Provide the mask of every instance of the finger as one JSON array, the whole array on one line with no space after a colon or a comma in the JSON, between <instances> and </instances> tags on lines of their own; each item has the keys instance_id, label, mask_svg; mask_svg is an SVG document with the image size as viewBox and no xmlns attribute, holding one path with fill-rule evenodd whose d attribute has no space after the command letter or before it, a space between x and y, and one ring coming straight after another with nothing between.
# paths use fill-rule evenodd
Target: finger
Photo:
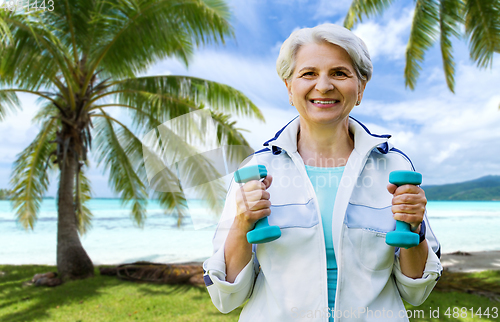
<instances>
[{"instance_id":1,"label":"finger","mask_svg":"<svg viewBox=\"0 0 500 322\"><path fill-rule=\"evenodd\" d=\"M271 204L272 203L268 200L260 200L256 202L250 208L249 210L255 211L267 208L270 208Z\"/></svg>"},{"instance_id":2,"label":"finger","mask_svg":"<svg viewBox=\"0 0 500 322\"><path fill-rule=\"evenodd\" d=\"M423 213L421 205L417 204L418 205L408 204L400 204L396 205L392 205L391 209L393 213L394 214L398 213L407 214L416 214L420 215L421 213L423 216Z\"/></svg>"},{"instance_id":3,"label":"finger","mask_svg":"<svg viewBox=\"0 0 500 322\"><path fill-rule=\"evenodd\" d=\"M392 200L392 204L394 205L401 204L421 204L425 206L427 202L427 200L423 195L417 194L410 194L406 193L399 195L395 195Z\"/></svg>"},{"instance_id":4,"label":"finger","mask_svg":"<svg viewBox=\"0 0 500 322\"><path fill-rule=\"evenodd\" d=\"M263 198L265 193L270 194L264 190L255 190L251 191L245 192L245 196L248 201L258 201L266 198ZM269 199L268 197L267 199Z\"/></svg>"},{"instance_id":5,"label":"finger","mask_svg":"<svg viewBox=\"0 0 500 322\"><path fill-rule=\"evenodd\" d=\"M246 191L261 190L265 190L265 188L260 180L253 180L246 182L243 186L243 190Z\"/></svg>"},{"instance_id":6,"label":"finger","mask_svg":"<svg viewBox=\"0 0 500 322\"><path fill-rule=\"evenodd\" d=\"M406 185L402 185L398 187L397 188L394 194L396 195L405 194L405 193L410 194L418 194L422 189L419 187L414 185L408 184Z\"/></svg>"},{"instance_id":7,"label":"finger","mask_svg":"<svg viewBox=\"0 0 500 322\"><path fill-rule=\"evenodd\" d=\"M253 199L251 200L247 198L248 199L241 199L237 200L239 207L242 208L243 208L244 205L246 207L243 209L249 209L251 210L256 209L255 206L255 205L264 203L267 207L270 207L271 203L269 200L263 199Z\"/></svg>"},{"instance_id":8,"label":"finger","mask_svg":"<svg viewBox=\"0 0 500 322\"><path fill-rule=\"evenodd\" d=\"M266 191L269 188L272 183L273 179L273 178L269 173L262 182L263 183L264 183Z\"/></svg>"},{"instance_id":9,"label":"finger","mask_svg":"<svg viewBox=\"0 0 500 322\"><path fill-rule=\"evenodd\" d=\"M272 213L271 212L270 208L264 208L259 210L253 211L249 210L242 212L238 215L239 219L238 221L242 223L244 223L245 231L249 231L253 229L255 225L255 224L258 220L270 215Z\"/></svg>"},{"instance_id":10,"label":"finger","mask_svg":"<svg viewBox=\"0 0 500 322\"><path fill-rule=\"evenodd\" d=\"M249 221L253 221L254 223L260 219L261 219L270 215L271 213L271 212L270 208L265 208L263 209L262 209L254 211L250 211L246 213L247 217Z\"/></svg>"},{"instance_id":11,"label":"finger","mask_svg":"<svg viewBox=\"0 0 500 322\"><path fill-rule=\"evenodd\" d=\"M243 211L255 209L255 205L261 201L265 201L268 208L271 204L269 200L270 195L267 191L263 190L255 190L253 191L240 193L242 192L240 191L237 192L236 201L238 208Z\"/></svg>"},{"instance_id":12,"label":"finger","mask_svg":"<svg viewBox=\"0 0 500 322\"><path fill-rule=\"evenodd\" d=\"M388 184L387 187L388 192L392 194L394 194L397 188L397 186L393 184Z\"/></svg>"},{"instance_id":13,"label":"finger","mask_svg":"<svg viewBox=\"0 0 500 322\"><path fill-rule=\"evenodd\" d=\"M270 198L270 194L269 192L265 190L261 190L262 194L261 199L269 200Z\"/></svg>"},{"instance_id":14,"label":"finger","mask_svg":"<svg viewBox=\"0 0 500 322\"><path fill-rule=\"evenodd\" d=\"M395 213L393 216L394 219L400 221L405 222L413 226L418 226L423 220L423 216L410 214L406 213Z\"/></svg>"}]
</instances>

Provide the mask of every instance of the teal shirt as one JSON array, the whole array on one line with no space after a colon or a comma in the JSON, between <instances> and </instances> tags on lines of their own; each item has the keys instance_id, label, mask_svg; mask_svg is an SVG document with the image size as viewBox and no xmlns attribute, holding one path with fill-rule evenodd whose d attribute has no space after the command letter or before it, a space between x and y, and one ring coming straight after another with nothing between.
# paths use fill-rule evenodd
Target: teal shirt
<instances>
[{"instance_id":1,"label":"teal shirt","mask_svg":"<svg viewBox=\"0 0 500 322\"><path fill-rule=\"evenodd\" d=\"M306 170L316 193L321 213L327 260L328 294L328 303L329 307L333 312L335 301L335 297L337 282L337 265L333 248L332 227L332 217L335 199L342 175L345 167L337 167L333 168L321 167L315 167L306 165ZM333 322L333 317L329 319Z\"/></svg>"}]
</instances>

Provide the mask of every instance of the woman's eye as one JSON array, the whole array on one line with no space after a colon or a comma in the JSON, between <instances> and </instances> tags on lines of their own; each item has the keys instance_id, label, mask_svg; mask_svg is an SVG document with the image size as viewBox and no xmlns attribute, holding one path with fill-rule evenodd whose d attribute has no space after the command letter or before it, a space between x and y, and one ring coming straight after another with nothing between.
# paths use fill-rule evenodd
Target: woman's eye
<instances>
[{"instance_id":1,"label":"woman's eye","mask_svg":"<svg viewBox=\"0 0 500 322\"><path fill-rule=\"evenodd\" d=\"M347 75L343 72L341 71L336 71L335 73L334 71L334 76L337 76L342 77Z\"/></svg>"},{"instance_id":2,"label":"woman's eye","mask_svg":"<svg viewBox=\"0 0 500 322\"><path fill-rule=\"evenodd\" d=\"M312 72L305 72L305 73L301 75L303 76L312 76L315 74Z\"/></svg>"}]
</instances>

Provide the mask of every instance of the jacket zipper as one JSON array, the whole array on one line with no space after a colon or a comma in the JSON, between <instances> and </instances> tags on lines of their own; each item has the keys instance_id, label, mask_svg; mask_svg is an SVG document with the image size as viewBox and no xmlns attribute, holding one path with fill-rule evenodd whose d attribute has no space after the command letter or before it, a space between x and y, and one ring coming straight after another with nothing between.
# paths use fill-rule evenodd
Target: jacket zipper
<instances>
[{"instance_id":1,"label":"jacket zipper","mask_svg":"<svg viewBox=\"0 0 500 322\"><path fill-rule=\"evenodd\" d=\"M317 197L311 182L310 181L304 166L303 162L300 162L295 154L299 152L294 152L293 154L289 154L296 166L301 172L303 179L308 179L304 181L306 181L309 189L309 196L312 196L314 203L315 201L315 206L317 214L319 220L320 228L321 233L323 233L323 227L321 215L319 207L317 200ZM326 248L324 237L320 238L322 246L321 252L323 253L322 260L323 265L322 276L326 286L326 307L328 307L328 287L326 263L326 253L325 246ZM328 321L328 318L325 320Z\"/></svg>"},{"instance_id":2,"label":"jacket zipper","mask_svg":"<svg viewBox=\"0 0 500 322\"><path fill-rule=\"evenodd\" d=\"M337 305L338 301L337 301L340 297L341 289L342 285L342 281L341 275L343 262L342 261L342 256L340 256L340 262L338 262L337 279L337 285L335 303L335 307L333 313L334 315ZM368 151L361 160L361 164L356 173L354 177L357 180L353 180L355 186L359 177L365 166L367 160L372 151L376 146L375 146L368 150ZM346 225L342 224L339 236L340 240L339 241L339 249L342 253L343 241L343 235L345 230L345 226ZM349 202L353 191L351 191L351 196L349 197L348 204ZM354 190L355 187L351 188ZM335 316L334 319L335 322ZM344 215L345 217L345 212Z\"/></svg>"}]
</instances>

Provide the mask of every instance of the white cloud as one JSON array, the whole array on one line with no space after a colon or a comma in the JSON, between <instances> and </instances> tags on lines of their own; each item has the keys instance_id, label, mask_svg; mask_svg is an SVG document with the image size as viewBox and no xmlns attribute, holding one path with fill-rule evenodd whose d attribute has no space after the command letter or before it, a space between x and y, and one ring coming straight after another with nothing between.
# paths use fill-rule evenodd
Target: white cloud
<instances>
[{"instance_id":1,"label":"white cloud","mask_svg":"<svg viewBox=\"0 0 500 322\"><path fill-rule=\"evenodd\" d=\"M244 26L253 33L258 33L262 30L260 28L262 24L261 20L262 16L258 10L258 4L263 1L249 0L231 0L227 3L233 15L233 19Z\"/></svg>"},{"instance_id":2,"label":"white cloud","mask_svg":"<svg viewBox=\"0 0 500 322\"><path fill-rule=\"evenodd\" d=\"M462 62L457 66L456 81L456 95L449 92L444 82L432 88L418 87L408 100L398 102L364 101L362 108L355 111L359 114L383 119L385 126L381 132L393 134L392 143L410 156L418 170L426 174L426 184L464 181L488 174L500 174L500 155L499 151L500 133L500 112L498 108L500 101L497 85L500 81L500 77L489 70L480 71L471 63ZM496 61L492 70L500 69L500 62Z\"/></svg>"},{"instance_id":3,"label":"white cloud","mask_svg":"<svg viewBox=\"0 0 500 322\"><path fill-rule=\"evenodd\" d=\"M37 133L38 126L31 123L31 119L35 116L38 110L36 103L37 96L26 94L20 94L19 97L21 102L22 110L9 113L2 123L0 125L0 142L2 142L2 153L0 153L0 162L13 162L17 154L27 147L30 142L34 139Z\"/></svg>"},{"instance_id":4,"label":"white cloud","mask_svg":"<svg viewBox=\"0 0 500 322\"><path fill-rule=\"evenodd\" d=\"M368 20L357 25L352 31L365 42L368 48L372 60L387 58L388 59L395 60L404 58L406 48L406 44L410 29L413 16L413 10L405 9L398 17L394 18L391 17L387 23L382 24L373 20Z\"/></svg>"}]
</instances>

